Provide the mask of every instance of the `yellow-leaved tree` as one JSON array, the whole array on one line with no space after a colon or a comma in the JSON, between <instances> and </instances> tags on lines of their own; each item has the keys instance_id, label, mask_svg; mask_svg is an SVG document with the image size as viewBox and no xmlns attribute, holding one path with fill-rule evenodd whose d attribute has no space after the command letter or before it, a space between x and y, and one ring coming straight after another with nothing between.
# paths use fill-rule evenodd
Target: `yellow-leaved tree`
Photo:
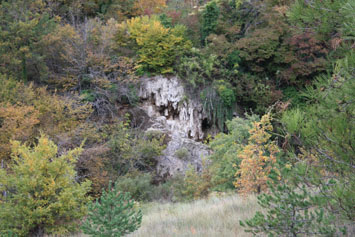
<instances>
[{"instance_id":1,"label":"yellow-leaved tree","mask_svg":"<svg viewBox=\"0 0 355 237\"><path fill-rule=\"evenodd\" d=\"M78 148L67 152L66 154L58 155L57 146L45 136L41 135L37 144L32 147L17 141L12 141L12 159L6 168L0 169L0 236L42 236L46 233L51 234L63 234L69 231L72 231L75 226L75 221L85 215L86 211L86 205L90 198L86 195L90 188L90 182L86 181L80 184L76 182L75 162L82 149Z\"/></svg>"},{"instance_id":2,"label":"yellow-leaved tree","mask_svg":"<svg viewBox=\"0 0 355 237\"><path fill-rule=\"evenodd\" d=\"M278 174L277 168L275 166L277 160L276 156L280 151L277 145L274 141L270 141L271 135L270 133L273 129L271 122L270 114L267 114L262 117L260 122L253 122L253 128L249 131L250 135L248 143L242 150L238 156L241 160L239 168L235 175L236 175L235 187L239 189L239 192L243 195L251 193L258 193L267 190L267 183L270 179L269 177L273 169Z\"/></svg>"},{"instance_id":3,"label":"yellow-leaved tree","mask_svg":"<svg viewBox=\"0 0 355 237\"><path fill-rule=\"evenodd\" d=\"M192 43L184 37L186 29L183 25L178 25L173 28L165 28L156 16L151 17L147 16L135 17L120 25L119 33L126 32L127 35L123 36L118 34L118 44L125 45L129 42L133 41L139 57L138 62L137 71L143 73L143 72L164 73L171 73L173 70L172 66L176 59L192 47Z\"/></svg>"}]
</instances>

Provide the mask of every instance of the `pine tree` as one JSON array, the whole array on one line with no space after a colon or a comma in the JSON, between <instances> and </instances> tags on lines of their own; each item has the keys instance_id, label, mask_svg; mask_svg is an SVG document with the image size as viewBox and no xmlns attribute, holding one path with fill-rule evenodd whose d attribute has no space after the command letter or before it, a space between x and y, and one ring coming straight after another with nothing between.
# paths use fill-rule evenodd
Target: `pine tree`
<instances>
[{"instance_id":1,"label":"pine tree","mask_svg":"<svg viewBox=\"0 0 355 237\"><path fill-rule=\"evenodd\" d=\"M354 103L355 79L355 53L351 52L343 59L338 61L334 69L333 77L325 75L317 79L314 85L307 87L303 95L309 105L302 110L294 109L284 113L282 120L289 134L296 138L298 143L302 146L298 155L297 161L302 161L304 168L300 169L297 176L301 180L297 182L306 182L315 186L328 198L328 205L333 212L348 221L354 222L355 218L354 200L355 194L355 172L354 151L355 143L354 128L355 124L354 119L355 103Z\"/></svg>"},{"instance_id":2,"label":"pine tree","mask_svg":"<svg viewBox=\"0 0 355 237\"><path fill-rule=\"evenodd\" d=\"M319 37L325 40L337 36L339 32L344 36L354 36L353 23L354 25L354 8L355 6L354 1L350 0L315 0L311 1L297 0L291 5L288 15L290 21L298 28L303 31L312 31L317 33ZM351 29L347 27L352 26Z\"/></svg>"},{"instance_id":3,"label":"pine tree","mask_svg":"<svg viewBox=\"0 0 355 237\"><path fill-rule=\"evenodd\" d=\"M134 207L134 200L132 200L129 193L118 192L117 183L112 187L111 181L109 184L108 191L103 190L101 197L89 205L89 213L87 218L82 227L84 233L91 236L106 237L116 237L123 236L136 230L139 228L142 220L142 214L140 210L136 211Z\"/></svg>"},{"instance_id":4,"label":"pine tree","mask_svg":"<svg viewBox=\"0 0 355 237\"><path fill-rule=\"evenodd\" d=\"M300 189L296 189L286 184L281 184L276 187L270 186L271 193L258 196L258 204L267 211L266 215L258 211L252 219L244 221L240 221L240 225L244 227L246 232L254 233L254 235L262 233L267 234L270 236L311 236L318 235L333 236L337 230L335 228L331 223L333 217L327 213L324 209L320 208L314 209L313 207L320 201L319 198L311 195L304 186Z\"/></svg>"}]
</instances>

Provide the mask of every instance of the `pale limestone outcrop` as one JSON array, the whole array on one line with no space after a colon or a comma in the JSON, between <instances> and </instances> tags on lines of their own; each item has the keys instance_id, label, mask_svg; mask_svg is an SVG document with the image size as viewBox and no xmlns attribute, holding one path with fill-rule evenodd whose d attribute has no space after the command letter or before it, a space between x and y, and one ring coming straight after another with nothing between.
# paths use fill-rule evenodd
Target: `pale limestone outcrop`
<instances>
[{"instance_id":1,"label":"pale limestone outcrop","mask_svg":"<svg viewBox=\"0 0 355 237\"><path fill-rule=\"evenodd\" d=\"M190 99L187 96L181 81L177 77L167 78L160 76L148 78L142 78L142 83L139 92L139 97L144 100L142 107L150 117L157 117L164 116L166 119L166 123L172 132L178 133L183 137L188 137L197 140L203 139L204 133L202 130L202 121L206 116L203 115L203 109L202 105L199 101Z\"/></svg>"},{"instance_id":2,"label":"pale limestone outcrop","mask_svg":"<svg viewBox=\"0 0 355 237\"><path fill-rule=\"evenodd\" d=\"M139 94L142 102L140 108L146 112L150 119L150 125L147 131L160 131L170 138L166 148L163 152L162 156L158 158L157 173L162 176L172 175L186 171L189 165L193 165L197 170L201 170L201 159L209 154L209 148L200 142L205 136L202 126L202 122L206 117L203 113L203 107L199 100L194 100L187 97L182 83L180 79L176 77L167 78L161 76L142 78ZM179 149L185 149L187 156L182 159L175 154Z\"/></svg>"}]
</instances>

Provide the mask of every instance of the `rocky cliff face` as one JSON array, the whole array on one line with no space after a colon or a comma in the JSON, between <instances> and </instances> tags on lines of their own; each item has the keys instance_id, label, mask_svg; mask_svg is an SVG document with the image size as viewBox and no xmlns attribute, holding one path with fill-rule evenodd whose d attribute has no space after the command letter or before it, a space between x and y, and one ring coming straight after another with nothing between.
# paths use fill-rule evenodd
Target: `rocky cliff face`
<instances>
[{"instance_id":1,"label":"rocky cliff face","mask_svg":"<svg viewBox=\"0 0 355 237\"><path fill-rule=\"evenodd\" d=\"M170 131L177 135L190 138L195 140L199 140L203 139L204 134L202 130L202 121L206 116L203 115L203 108L199 101L189 99L186 94L181 82L177 77L167 78L157 76L152 78L143 78L139 93L139 97L143 100L143 104L142 108L146 111L149 117L154 118L158 118L165 121L164 122Z\"/></svg>"},{"instance_id":2,"label":"rocky cliff face","mask_svg":"<svg viewBox=\"0 0 355 237\"><path fill-rule=\"evenodd\" d=\"M187 169L189 165L193 165L197 170L201 170L201 159L209 154L208 148L200 142L206 134L203 128L203 121L208 117L204 114L202 104L198 101L187 97L185 90L180 79L176 77L168 78L159 76L148 78L143 78L139 92L142 103L140 107L150 119L146 122L147 132L154 133L164 133L168 138L167 146L162 156L158 158L157 172L161 177L174 175Z\"/></svg>"}]
</instances>

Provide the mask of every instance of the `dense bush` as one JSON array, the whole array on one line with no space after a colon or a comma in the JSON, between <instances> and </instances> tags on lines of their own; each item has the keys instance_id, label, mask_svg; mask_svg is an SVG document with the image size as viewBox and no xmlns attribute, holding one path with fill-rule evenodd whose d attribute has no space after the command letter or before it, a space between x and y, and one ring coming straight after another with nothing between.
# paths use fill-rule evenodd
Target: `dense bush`
<instances>
[{"instance_id":1,"label":"dense bush","mask_svg":"<svg viewBox=\"0 0 355 237\"><path fill-rule=\"evenodd\" d=\"M142 201L148 201L152 200L154 186L152 184L152 177L149 173L141 174L137 173L139 174L133 175L135 174L131 174L124 176L118 177L116 184L117 190L130 193L135 200Z\"/></svg>"},{"instance_id":2,"label":"dense bush","mask_svg":"<svg viewBox=\"0 0 355 237\"><path fill-rule=\"evenodd\" d=\"M210 54L205 54L198 49L192 48L187 54L181 58L179 62L176 66L176 70L180 77L188 83L194 87L199 87L197 86L205 85L211 83L215 77L218 72L218 66L220 63L216 55Z\"/></svg>"},{"instance_id":3,"label":"dense bush","mask_svg":"<svg viewBox=\"0 0 355 237\"><path fill-rule=\"evenodd\" d=\"M179 159L183 160L187 160L189 155L189 151L185 148L180 148L182 149L178 149L175 153L175 157L176 155Z\"/></svg>"},{"instance_id":4,"label":"dense bush","mask_svg":"<svg viewBox=\"0 0 355 237\"><path fill-rule=\"evenodd\" d=\"M166 147L163 144L164 136L158 139L154 138L150 139L143 137L138 134L136 134L134 130L129 127L129 122L120 122L111 129L114 129L109 139L108 144L109 150L108 154L109 158L107 165L109 169L113 175L112 179L116 179L118 176L137 171L152 171L156 162L156 158L161 155L162 150Z\"/></svg>"},{"instance_id":5,"label":"dense bush","mask_svg":"<svg viewBox=\"0 0 355 237\"><path fill-rule=\"evenodd\" d=\"M109 180L115 180L120 187L120 189L131 193L135 199L142 200L151 200L158 196L154 192L153 180L152 176L154 172L156 163L156 159L161 153L164 148L164 135L160 133L158 134L147 133L145 136L141 136L141 131L131 127L127 115L124 122L115 120L113 124L109 124L95 123L80 127L81 133L79 135L86 138L86 145L77 165L79 173L80 181L84 176L93 182L91 195L96 197L100 196L102 188L106 187Z\"/></svg>"},{"instance_id":6,"label":"dense bush","mask_svg":"<svg viewBox=\"0 0 355 237\"><path fill-rule=\"evenodd\" d=\"M211 183L211 175L207 164L208 160L203 160L203 167L201 172L197 171L196 168L191 165L184 175L182 183L178 184L177 189L175 192L176 198L180 198L182 200L192 200L196 199L205 198L210 193Z\"/></svg>"},{"instance_id":7,"label":"dense bush","mask_svg":"<svg viewBox=\"0 0 355 237\"><path fill-rule=\"evenodd\" d=\"M137 15L148 15L160 13L166 6L166 0L136 0L134 3L134 9Z\"/></svg>"},{"instance_id":8,"label":"dense bush","mask_svg":"<svg viewBox=\"0 0 355 237\"><path fill-rule=\"evenodd\" d=\"M124 176L118 177L117 182L116 180L118 190L125 192L129 192L135 200L144 202L157 201L184 201L192 197L186 192L186 187L183 175L178 175L173 177L169 177L162 180L158 177L156 177L151 173L137 173L131 173Z\"/></svg>"},{"instance_id":9,"label":"dense bush","mask_svg":"<svg viewBox=\"0 0 355 237\"><path fill-rule=\"evenodd\" d=\"M10 148L10 140L13 139L25 142L34 142L35 137L39 135L40 131L44 132L50 136L60 138L59 134L66 133L69 135L76 135L76 129L88 116L91 112L91 107L69 98L64 98L57 95L52 95L46 91L46 88L37 88L32 84L27 85L21 82L18 82L11 78L8 78L4 75L0 75L0 82L2 86L0 88L0 119L1 123L0 130L0 160L9 158Z\"/></svg>"}]
</instances>

